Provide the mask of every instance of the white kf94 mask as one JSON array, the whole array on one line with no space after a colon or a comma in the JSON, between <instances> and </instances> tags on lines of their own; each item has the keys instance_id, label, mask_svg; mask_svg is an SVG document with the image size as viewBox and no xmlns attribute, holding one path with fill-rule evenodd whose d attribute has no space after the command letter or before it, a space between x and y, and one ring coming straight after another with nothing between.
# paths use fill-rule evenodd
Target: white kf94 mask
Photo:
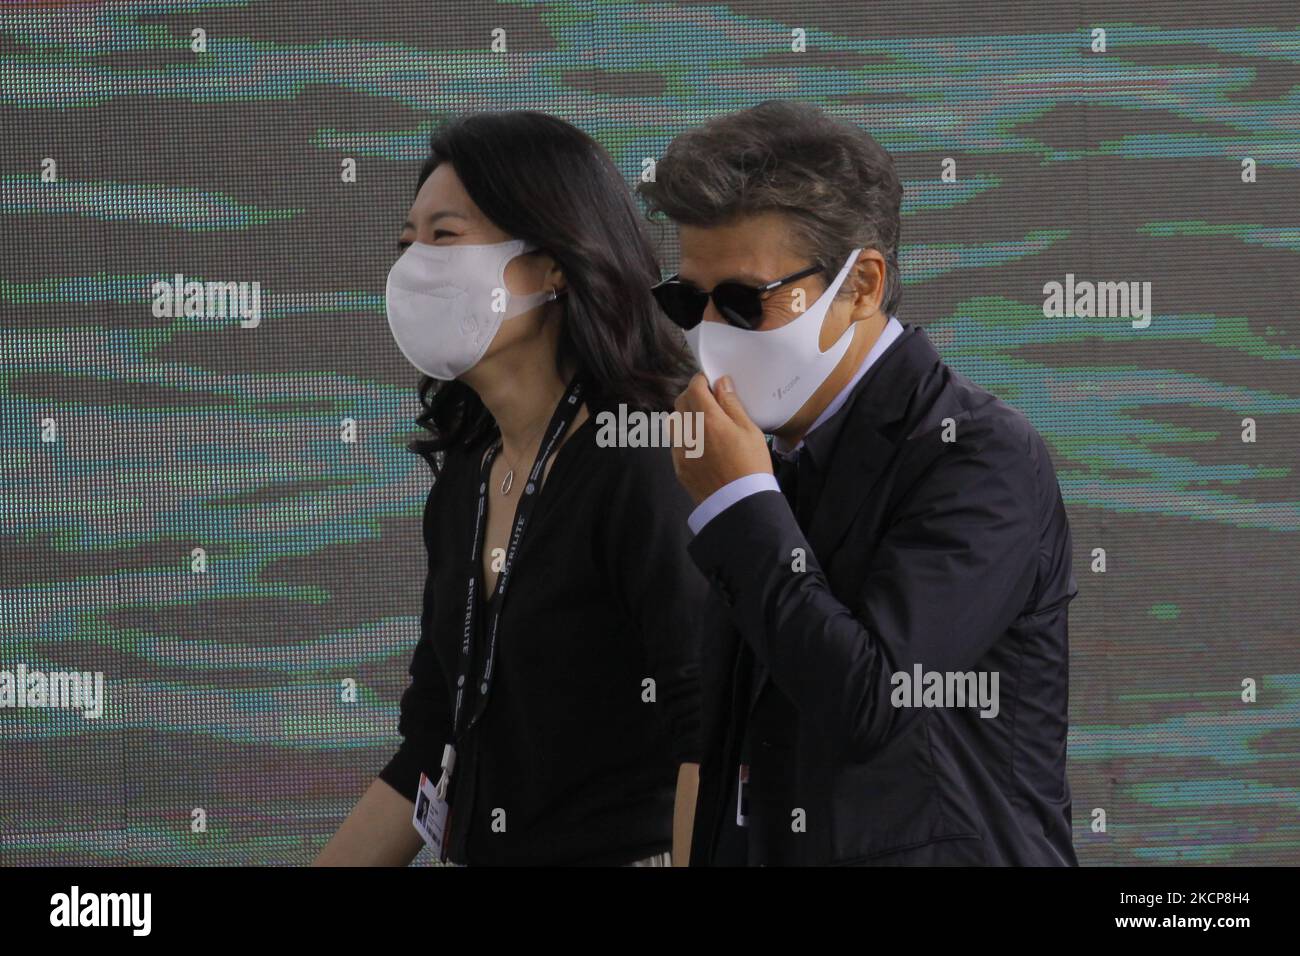
<instances>
[{"instance_id":1,"label":"white kf94 mask","mask_svg":"<svg viewBox=\"0 0 1300 956\"><path fill-rule=\"evenodd\" d=\"M520 254L538 247L522 239L490 244L440 246L412 243L394 264L388 276L385 295L387 317L393 337L409 363L435 379L449 381L461 376L481 359L505 319L516 316L556 297L555 291L516 295L506 289L504 274L508 263Z\"/></svg>"},{"instance_id":2,"label":"white kf94 mask","mask_svg":"<svg viewBox=\"0 0 1300 956\"><path fill-rule=\"evenodd\" d=\"M829 376L845 354L852 340L853 322L825 353L819 349L821 326L838 289L842 285L861 250L853 250L832 283L804 313L780 328L764 331L742 329L723 322L702 321L684 335L711 386L724 375L730 375L737 395L754 424L768 434L785 425Z\"/></svg>"}]
</instances>

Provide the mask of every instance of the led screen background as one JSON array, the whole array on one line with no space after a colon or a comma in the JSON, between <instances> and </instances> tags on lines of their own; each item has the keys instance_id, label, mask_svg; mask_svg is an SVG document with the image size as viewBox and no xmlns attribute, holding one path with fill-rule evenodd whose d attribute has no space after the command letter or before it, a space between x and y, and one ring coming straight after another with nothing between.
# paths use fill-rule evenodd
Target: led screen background
<instances>
[{"instance_id":1,"label":"led screen background","mask_svg":"<svg viewBox=\"0 0 1300 956\"><path fill-rule=\"evenodd\" d=\"M465 110L542 109L580 125L609 149L631 183L685 126L777 95L808 101L865 125L894 155L904 182L901 320L923 325L950 364L1024 411L1050 444L1071 518L1080 595L1072 607L1070 772L1078 853L1083 864L1300 862L1300 649L1296 626L1300 350L1295 303L1300 286L1300 17L1293 3L717 3L11 2L0 8L0 323L0 667L105 672L107 711L97 722L60 710L0 709L0 864L308 862L396 747L397 702L417 635L425 562L419 521L431 474L410 452L418 377L388 337L383 285L429 135L440 116ZM261 283L260 324L213 316L155 317L150 285L179 273L191 279ZM1149 327L1121 318L1044 318L1044 285L1067 278L1152 283ZM671 230L659 229L665 273L675 266ZM955 160L956 182L940 181L945 159Z\"/></svg>"}]
</instances>

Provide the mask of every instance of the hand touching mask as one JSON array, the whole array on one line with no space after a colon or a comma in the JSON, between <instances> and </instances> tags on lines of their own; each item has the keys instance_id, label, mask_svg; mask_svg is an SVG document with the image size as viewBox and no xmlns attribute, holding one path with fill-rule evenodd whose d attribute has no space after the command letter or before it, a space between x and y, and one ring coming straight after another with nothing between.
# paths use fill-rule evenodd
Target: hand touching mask
<instances>
[{"instance_id":1,"label":"hand touching mask","mask_svg":"<svg viewBox=\"0 0 1300 956\"><path fill-rule=\"evenodd\" d=\"M761 430L769 434L787 423L830 375L846 353L852 340L853 324L823 353L819 344L822 325L838 290L846 279L861 250L854 249L831 284L804 313L782 327L764 331L743 329L721 322L701 322L684 334L711 386L723 375L731 376L737 395L750 418Z\"/></svg>"}]
</instances>

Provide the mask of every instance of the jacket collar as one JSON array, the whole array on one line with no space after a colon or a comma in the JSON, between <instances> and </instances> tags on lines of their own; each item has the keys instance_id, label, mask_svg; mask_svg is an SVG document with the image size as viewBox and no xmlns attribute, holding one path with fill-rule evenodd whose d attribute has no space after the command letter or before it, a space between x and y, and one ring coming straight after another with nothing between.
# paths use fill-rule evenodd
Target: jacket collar
<instances>
[{"instance_id":1,"label":"jacket collar","mask_svg":"<svg viewBox=\"0 0 1300 956\"><path fill-rule=\"evenodd\" d=\"M943 362L921 327L905 323L904 330L862 378L843 408L834 417L841 420L812 453L819 467L829 469L819 497L828 505L817 508L807 535L814 553L824 561L841 541L858 509L866 501L870 488L904 437L895 426L905 415L923 380Z\"/></svg>"}]
</instances>

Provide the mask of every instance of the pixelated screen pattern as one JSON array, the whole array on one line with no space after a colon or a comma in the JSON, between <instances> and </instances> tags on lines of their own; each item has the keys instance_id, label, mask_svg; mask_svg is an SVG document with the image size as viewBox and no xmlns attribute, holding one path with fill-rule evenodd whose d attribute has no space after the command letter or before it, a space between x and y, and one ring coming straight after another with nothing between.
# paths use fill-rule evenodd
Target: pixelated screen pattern
<instances>
[{"instance_id":1,"label":"pixelated screen pattern","mask_svg":"<svg viewBox=\"0 0 1300 956\"><path fill-rule=\"evenodd\" d=\"M440 116L465 110L542 109L580 125L609 149L630 181L687 125L779 95L804 100L865 125L895 156L904 182L901 319L924 326L949 363L1024 411L1050 444L1072 521L1079 595L1072 608L1070 772L1077 848L1084 864L1300 862L1300 661L1296 625L1300 344L1295 310L1300 256L1300 17L1294 3L1211 3L507 2L7 2L0 10L0 215L4 215L0 339L0 667L104 672L108 683L103 717L35 708L0 710L0 863L302 863L311 859L396 747L397 704L416 637L425 563L419 520L431 475L403 445L416 434L417 378L387 334L382 289L429 135ZM235 316L154 316L150 285L180 273L190 280L260 282L261 323L246 329ZM1152 283L1149 327L1123 318L1044 318L1044 283L1067 278ZM665 275L675 267L672 230L659 227Z\"/></svg>"}]
</instances>

